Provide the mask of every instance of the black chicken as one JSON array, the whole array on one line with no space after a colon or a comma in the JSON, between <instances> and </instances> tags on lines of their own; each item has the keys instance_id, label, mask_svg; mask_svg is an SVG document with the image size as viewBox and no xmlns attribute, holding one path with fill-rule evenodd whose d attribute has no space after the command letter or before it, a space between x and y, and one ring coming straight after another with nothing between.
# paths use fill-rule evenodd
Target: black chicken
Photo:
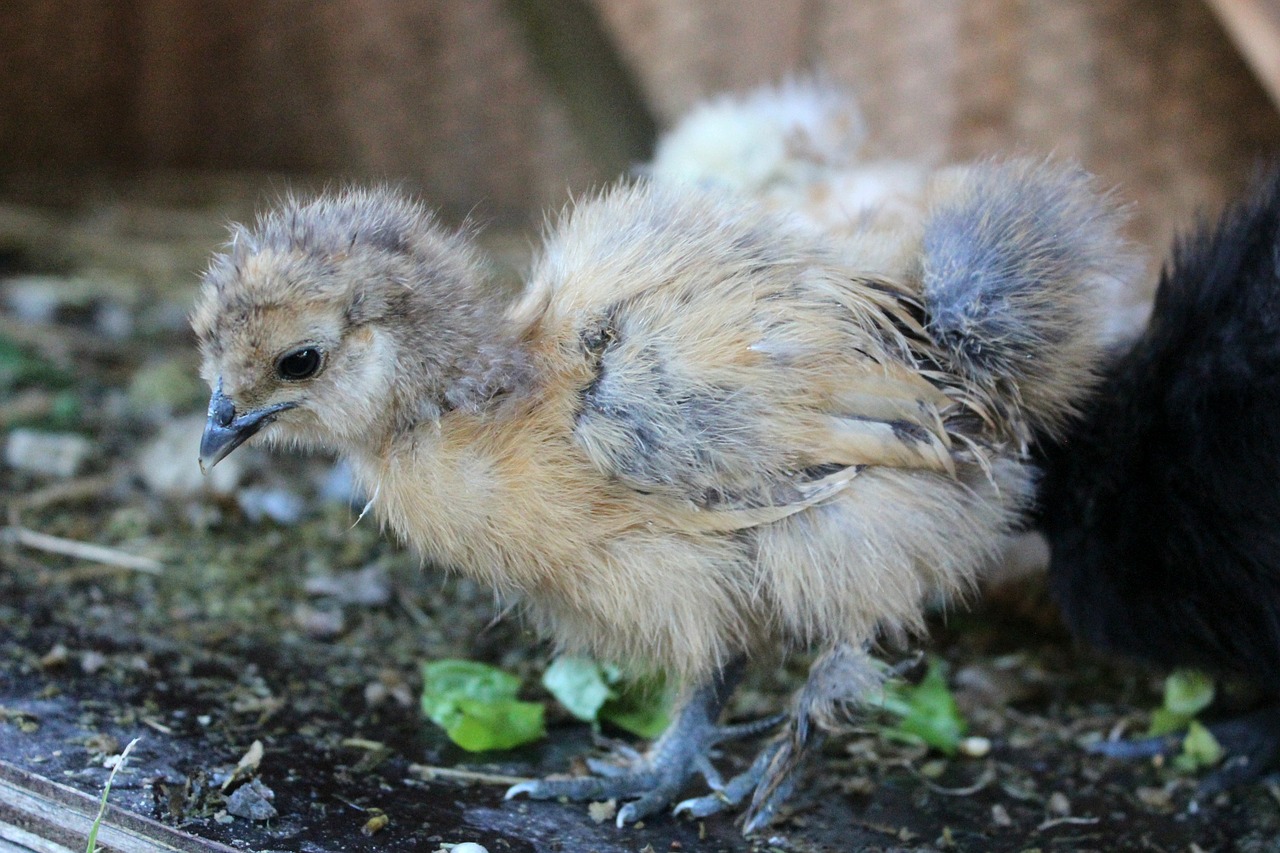
<instances>
[{"instance_id":1,"label":"black chicken","mask_svg":"<svg viewBox=\"0 0 1280 853\"><path fill-rule=\"evenodd\" d=\"M1210 728L1232 759L1201 785L1206 793L1255 779L1280 767L1280 268L1280 170L1257 179L1247 197L1228 208L1216 224L1206 223L1175 245L1172 262L1162 274L1149 326L1133 347L1114 361L1094 402L1063 442L1048 445L1041 499L1042 521L1052 547L1050 584L1068 623L1080 638L1099 647L1167 667L1197 667L1244 676L1272 697L1272 705ZM1151 754L1161 745L1112 743L1102 750L1117 755Z\"/></svg>"}]
</instances>

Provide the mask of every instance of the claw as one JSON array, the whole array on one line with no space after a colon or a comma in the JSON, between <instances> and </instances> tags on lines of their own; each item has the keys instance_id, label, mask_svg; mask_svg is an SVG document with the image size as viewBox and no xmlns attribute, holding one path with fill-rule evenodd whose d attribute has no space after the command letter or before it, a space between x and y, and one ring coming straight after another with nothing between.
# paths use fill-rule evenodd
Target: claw
<instances>
[{"instance_id":1,"label":"claw","mask_svg":"<svg viewBox=\"0 0 1280 853\"><path fill-rule=\"evenodd\" d=\"M665 784L658 785L638 799L625 805L618 813L617 824L620 828L629 822L634 822L648 817L665 809L683 786L683 780L677 783L673 780Z\"/></svg>"},{"instance_id":2,"label":"claw","mask_svg":"<svg viewBox=\"0 0 1280 853\"><path fill-rule=\"evenodd\" d=\"M767 826L773 819L777 806L782 800L776 800L766 807L751 813L744 822L743 829L743 834L748 835L752 834Z\"/></svg>"},{"instance_id":3,"label":"claw","mask_svg":"<svg viewBox=\"0 0 1280 853\"><path fill-rule=\"evenodd\" d=\"M517 784L508 790L505 798L510 799L524 793L532 799L546 800L563 798L574 801L594 801L635 796L652 787L654 780L651 773L631 773L610 779L589 776L565 779L534 780Z\"/></svg>"},{"instance_id":4,"label":"claw","mask_svg":"<svg viewBox=\"0 0 1280 853\"><path fill-rule=\"evenodd\" d=\"M504 796L504 800L510 800L522 794L529 794L532 796L534 789L541 783L537 780L531 780L513 785L507 790Z\"/></svg>"},{"instance_id":5,"label":"claw","mask_svg":"<svg viewBox=\"0 0 1280 853\"><path fill-rule=\"evenodd\" d=\"M1150 758L1160 755L1171 755L1180 748L1180 739L1161 736L1134 740L1110 740L1089 744L1084 748L1088 752L1122 760Z\"/></svg>"},{"instance_id":6,"label":"claw","mask_svg":"<svg viewBox=\"0 0 1280 853\"><path fill-rule=\"evenodd\" d=\"M751 834L765 827L771 822L780 806L787 798L795 786L796 776L793 772L775 783L771 789L758 788L745 820L743 830L744 834Z\"/></svg>"},{"instance_id":7,"label":"claw","mask_svg":"<svg viewBox=\"0 0 1280 853\"><path fill-rule=\"evenodd\" d=\"M738 805L754 790L759 786L774 758L781 746L780 742L776 741L765 746L747 770L731 779L728 783L708 795L685 800L678 804L672 812L677 815L686 814L695 818L707 817Z\"/></svg>"},{"instance_id":8,"label":"claw","mask_svg":"<svg viewBox=\"0 0 1280 853\"><path fill-rule=\"evenodd\" d=\"M633 817L633 806L629 803L620 808L616 816L615 824L618 829L624 828L627 823L637 819Z\"/></svg>"},{"instance_id":9,"label":"claw","mask_svg":"<svg viewBox=\"0 0 1280 853\"><path fill-rule=\"evenodd\" d=\"M672 814L678 817L686 815L696 819L710 816L734 805L720 790L710 794L681 801L674 808Z\"/></svg>"}]
</instances>

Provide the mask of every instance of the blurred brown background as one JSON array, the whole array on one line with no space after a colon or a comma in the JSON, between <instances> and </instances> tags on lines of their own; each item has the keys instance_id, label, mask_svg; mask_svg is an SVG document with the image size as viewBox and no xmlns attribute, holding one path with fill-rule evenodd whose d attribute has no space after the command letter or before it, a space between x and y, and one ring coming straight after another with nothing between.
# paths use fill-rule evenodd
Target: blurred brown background
<instances>
[{"instance_id":1,"label":"blurred brown background","mask_svg":"<svg viewBox=\"0 0 1280 853\"><path fill-rule=\"evenodd\" d=\"M1159 246L1198 209L1212 209L1238 187L1257 158L1278 151L1280 116L1214 9L1267 6L1266 0L865 0L548 0L272 0L115 0L7 0L0 14L0 173L15 176L50 170L252 170L408 180L437 205L458 214L476 208L485 219L522 223L647 155L654 125L665 127L698 99L721 90L744 88L815 68L857 91L880 148L897 156L947 161L1010 148L1075 155L1135 202L1134 237Z\"/></svg>"}]
</instances>

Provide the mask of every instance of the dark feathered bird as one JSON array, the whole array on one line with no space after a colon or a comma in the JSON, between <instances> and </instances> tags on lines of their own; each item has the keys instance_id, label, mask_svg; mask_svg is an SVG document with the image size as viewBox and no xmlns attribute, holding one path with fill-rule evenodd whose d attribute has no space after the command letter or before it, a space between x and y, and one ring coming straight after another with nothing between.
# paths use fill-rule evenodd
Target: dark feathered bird
<instances>
[{"instance_id":1,"label":"dark feathered bird","mask_svg":"<svg viewBox=\"0 0 1280 853\"><path fill-rule=\"evenodd\" d=\"M1051 543L1051 585L1068 623L1081 638L1099 647L1167 667L1191 666L1243 675L1280 698L1280 244L1280 172L1258 181L1247 197L1176 245L1172 261L1161 276L1150 325L1133 346L1111 366L1098 396L1065 441L1047 450L1047 474L1040 497L1044 527ZM1244 752L1243 759L1206 782L1212 789L1249 778L1277 764L1280 753L1280 711L1274 707L1216 729L1228 751Z\"/></svg>"}]
</instances>

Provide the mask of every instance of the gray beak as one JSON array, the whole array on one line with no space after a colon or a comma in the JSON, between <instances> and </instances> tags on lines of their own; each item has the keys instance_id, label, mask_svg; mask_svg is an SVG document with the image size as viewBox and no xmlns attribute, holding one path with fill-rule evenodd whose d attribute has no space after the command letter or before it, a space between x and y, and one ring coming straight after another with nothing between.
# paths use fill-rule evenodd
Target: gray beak
<instances>
[{"instance_id":1,"label":"gray beak","mask_svg":"<svg viewBox=\"0 0 1280 853\"><path fill-rule=\"evenodd\" d=\"M206 425L200 445L199 464L202 472L206 474L219 462L241 444L273 421L281 412L294 407L295 403L281 403L258 410L238 414L232 401L223 395L220 378L210 400Z\"/></svg>"}]
</instances>

